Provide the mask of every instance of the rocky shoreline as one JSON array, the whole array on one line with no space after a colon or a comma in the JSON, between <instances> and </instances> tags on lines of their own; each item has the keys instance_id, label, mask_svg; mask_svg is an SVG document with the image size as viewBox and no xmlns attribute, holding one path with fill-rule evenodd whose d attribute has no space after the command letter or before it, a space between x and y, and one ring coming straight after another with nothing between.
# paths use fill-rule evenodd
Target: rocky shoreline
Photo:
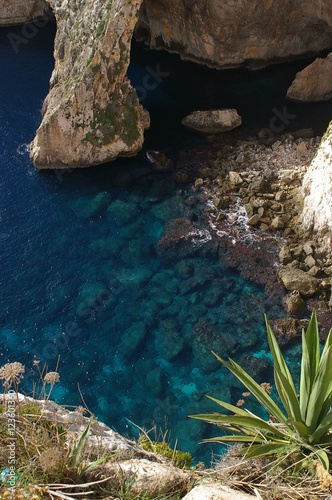
<instances>
[{"instance_id":1,"label":"rocky shoreline","mask_svg":"<svg viewBox=\"0 0 332 500\"><path fill-rule=\"evenodd\" d=\"M303 205L302 185L304 177L316 153L321 140L310 128L277 136L267 141L260 133L255 137L242 138L237 134L226 134L207 137L206 146L182 153L178 162L169 162L173 179L180 184L184 181L193 185L194 195L199 197L205 206L204 220L205 228L213 236L209 246L217 246L219 257L229 267L236 268L247 279L265 287L265 299L271 310L278 303L283 303L286 315L298 319L290 323L280 319L280 335L291 338L300 333L303 324L297 320L308 317L310 310L315 307L322 325L322 332L326 335L331 313L332 260L327 247L314 239L312 233L304 230L301 224ZM192 235L194 226L189 222L177 221L177 230L166 234L179 251L180 245L184 248L186 234ZM165 250L169 251L173 248L169 244ZM165 238L160 244L165 244ZM278 322L275 326L278 332Z\"/></svg>"},{"instance_id":2,"label":"rocky shoreline","mask_svg":"<svg viewBox=\"0 0 332 500\"><path fill-rule=\"evenodd\" d=\"M300 219L303 207L302 186L304 176L315 155L321 139L317 137L307 138L311 134L311 130L302 130L293 134L286 134L279 137L270 145L262 144L259 139L251 138L245 141L240 141L234 146L221 147L219 152L220 166L218 171L205 171L205 176L197 178L195 182L196 188L203 190L209 203L208 216L210 224L220 234L231 228L230 234L237 233L240 241L245 237L260 241L267 253L267 242L272 239L274 256L279 247L278 258L275 262L265 259L266 268L261 277L266 287L277 286L276 280L269 283L271 268L278 274L279 282L289 292L283 299L286 314L297 317L304 317L309 298L315 298L311 301L323 314L331 310L332 261L327 246L314 239L311 233L303 231ZM246 276L259 282L259 266ZM262 257L256 253L255 257L257 265ZM261 250L260 245L256 242L257 251Z\"/></svg>"}]
</instances>

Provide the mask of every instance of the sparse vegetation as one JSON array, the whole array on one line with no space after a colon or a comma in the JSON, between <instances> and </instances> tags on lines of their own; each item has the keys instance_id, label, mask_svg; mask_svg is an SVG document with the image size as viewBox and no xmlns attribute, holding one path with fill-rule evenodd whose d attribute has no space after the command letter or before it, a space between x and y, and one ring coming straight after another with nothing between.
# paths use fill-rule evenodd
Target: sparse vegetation
<instances>
[{"instance_id":1,"label":"sparse vegetation","mask_svg":"<svg viewBox=\"0 0 332 500\"><path fill-rule=\"evenodd\" d=\"M176 449L176 445L173 450L167 437L169 432L162 433L161 430L158 435L155 427L151 430L155 433L154 440L151 440L148 432L142 432L139 438L138 442L143 449L150 452L157 453L172 461L175 466L181 468L189 469L193 466L191 453L187 452L184 452Z\"/></svg>"},{"instance_id":2,"label":"sparse vegetation","mask_svg":"<svg viewBox=\"0 0 332 500\"><path fill-rule=\"evenodd\" d=\"M34 399L21 396L19 389L26 368L20 362L6 364L0 368L0 378L3 388L0 410L0 470L1 476L0 499L28 499L73 498L77 495L91 497L130 500L145 499L176 500L182 497L174 488L174 483L169 491L162 495L144 490L138 495L135 480L135 473L122 472L121 465L134 457L133 453L125 450L115 453L103 446L90 444L88 438L92 425L96 429L95 418L91 417L81 435L74 439L67 426L59 422L56 412L45 414L43 408L47 409L53 388L60 380L59 371L48 371L45 367L41 370L38 362L34 362L39 374L39 380L34 386ZM189 465L191 459L190 455L170 448L165 441L153 445L151 451L159 452L181 468ZM84 408L78 408L77 412L83 416ZM107 476L103 476L105 462Z\"/></svg>"}]
</instances>

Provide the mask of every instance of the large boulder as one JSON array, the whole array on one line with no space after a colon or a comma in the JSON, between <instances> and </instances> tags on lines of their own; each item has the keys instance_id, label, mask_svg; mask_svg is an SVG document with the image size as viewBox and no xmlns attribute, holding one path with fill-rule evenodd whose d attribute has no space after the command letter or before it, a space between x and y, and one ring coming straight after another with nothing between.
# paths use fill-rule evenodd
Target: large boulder
<instances>
[{"instance_id":1,"label":"large boulder","mask_svg":"<svg viewBox=\"0 0 332 500\"><path fill-rule=\"evenodd\" d=\"M325 58L318 58L311 64L301 71L297 73L296 77L289 89L287 93L287 98L296 101L304 102L311 101L324 101L332 99L332 52Z\"/></svg>"},{"instance_id":2,"label":"large boulder","mask_svg":"<svg viewBox=\"0 0 332 500\"><path fill-rule=\"evenodd\" d=\"M317 53L332 46L332 3L328 0L319 0L315 2L308 0L280 0L276 2L269 0L197 0L193 2L189 0L144 0L135 34L139 40L145 40L152 48L163 49L180 54L182 58L217 68L232 67L247 63L257 67L267 66L269 63L311 53Z\"/></svg>"},{"instance_id":3,"label":"large boulder","mask_svg":"<svg viewBox=\"0 0 332 500\"><path fill-rule=\"evenodd\" d=\"M330 251L332 240L332 122L331 122L323 138L316 155L304 177L303 184L303 195L304 199L303 210L301 217L302 225L303 230L312 233L319 239L320 243L326 246Z\"/></svg>"},{"instance_id":4,"label":"large boulder","mask_svg":"<svg viewBox=\"0 0 332 500\"><path fill-rule=\"evenodd\" d=\"M42 16L48 11L49 7L49 3L45 0L0 0L0 26L7 26L11 25L22 24L33 20L40 16Z\"/></svg>"},{"instance_id":5,"label":"large boulder","mask_svg":"<svg viewBox=\"0 0 332 500\"><path fill-rule=\"evenodd\" d=\"M318 290L318 283L317 279L311 276L307 273L295 267L291 264L287 264L289 265L284 266L279 269L279 277L286 289L292 291L296 290L302 295L306 297L313 296Z\"/></svg>"},{"instance_id":6,"label":"large boulder","mask_svg":"<svg viewBox=\"0 0 332 500\"><path fill-rule=\"evenodd\" d=\"M214 134L229 131L240 126L242 124L242 120L235 109L216 109L218 110L196 111L192 112L182 120L182 124L188 128L197 132L205 134Z\"/></svg>"},{"instance_id":7,"label":"large boulder","mask_svg":"<svg viewBox=\"0 0 332 500\"><path fill-rule=\"evenodd\" d=\"M131 39L142 0L121 1L87 0L77 8L76 2L69 2L65 0L49 0L57 21L57 31L55 43L55 66L50 83L50 91L43 105L43 119L31 147L31 158L35 166L41 169L53 168L85 167L107 162L121 156L130 156L136 154L142 147L144 130L149 126L149 116L139 103L137 95L126 76L130 58Z\"/></svg>"}]
</instances>

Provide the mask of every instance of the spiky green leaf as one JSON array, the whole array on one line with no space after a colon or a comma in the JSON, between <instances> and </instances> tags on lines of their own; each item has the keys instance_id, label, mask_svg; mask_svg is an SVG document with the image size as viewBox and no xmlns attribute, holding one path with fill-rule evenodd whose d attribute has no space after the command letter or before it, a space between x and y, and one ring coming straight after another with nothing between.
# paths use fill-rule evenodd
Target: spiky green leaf
<instances>
[{"instance_id":1,"label":"spiky green leaf","mask_svg":"<svg viewBox=\"0 0 332 500\"><path fill-rule=\"evenodd\" d=\"M238 415L246 416L250 413L249 412L241 408L227 403L213 397L209 396L206 396L210 399L219 405L228 410L233 412Z\"/></svg>"},{"instance_id":2,"label":"spiky green leaf","mask_svg":"<svg viewBox=\"0 0 332 500\"><path fill-rule=\"evenodd\" d=\"M243 443L264 443L267 441L266 440L259 436L253 437L252 435L248 436L238 435L228 435L226 436L220 436L203 440L203 443L219 443L217 442L224 443L232 442Z\"/></svg>"},{"instance_id":3,"label":"spiky green leaf","mask_svg":"<svg viewBox=\"0 0 332 500\"><path fill-rule=\"evenodd\" d=\"M203 414L191 416L191 418L194 418L217 424L221 427L225 429L229 425L240 427L249 431L262 433L264 436L268 435L283 439L287 439L288 435L275 427L275 426L269 424L265 421L256 416L237 416L239 415L232 416L219 414L215 413L209 414Z\"/></svg>"},{"instance_id":4,"label":"spiky green leaf","mask_svg":"<svg viewBox=\"0 0 332 500\"><path fill-rule=\"evenodd\" d=\"M332 347L332 328L329 332L328 336L325 342L323 350L321 354L321 359L323 358L326 353L326 352L331 345Z\"/></svg>"},{"instance_id":5,"label":"spiky green leaf","mask_svg":"<svg viewBox=\"0 0 332 500\"><path fill-rule=\"evenodd\" d=\"M266 322L268 341L272 356L273 357L274 367L278 372L283 375L285 379L287 379L288 383L294 394L296 397L296 392L293 380L290 372L280 350L278 343L274 334L265 315Z\"/></svg>"},{"instance_id":6,"label":"spiky green leaf","mask_svg":"<svg viewBox=\"0 0 332 500\"><path fill-rule=\"evenodd\" d=\"M318 450L320 451L316 451L315 454L323 466L326 471L329 471L329 459L325 451L323 450Z\"/></svg>"},{"instance_id":7,"label":"spiky green leaf","mask_svg":"<svg viewBox=\"0 0 332 500\"><path fill-rule=\"evenodd\" d=\"M314 381L310 395L307 412L306 420L306 424L309 428L311 433L314 432L320 416L331 382L332 372L332 347L330 346L326 351L326 352L320 363L317 374Z\"/></svg>"},{"instance_id":8,"label":"spiky green leaf","mask_svg":"<svg viewBox=\"0 0 332 500\"><path fill-rule=\"evenodd\" d=\"M88 423L87 427L86 428L82 434L79 440L75 442L69 453L69 458L71 462L71 464L76 468L74 469L78 468L78 467L81 462L85 448L86 448L88 437L93 418L91 418Z\"/></svg>"},{"instance_id":9,"label":"spiky green leaf","mask_svg":"<svg viewBox=\"0 0 332 500\"><path fill-rule=\"evenodd\" d=\"M281 422L286 423L287 418L276 404L272 399L262 388L259 384L255 382L253 378L244 371L236 362L229 358L230 363L228 363L212 351L216 358L230 371L239 379L242 383L256 398L267 410L269 414L274 416L277 420Z\"/></svg>"},{"instance_id":10,"label":"spiky green leaf","mask_svg":"<svg viewBox=\"0 0 332 500\"><path fill-rule=\"evenodd\" d=\"M254 445L244 450L243 449L243 454L245 454L245 458L249 459L267 455L276 454L281 451L285 451L285 454L287 454L289 450L289 445L287 444L282 444L272 443L270 444L265 444L259 445L261 444Z\"/></svg>"},{"instance_id":11,"label":"spiky green leaf","mask_svg":"<svg viewBox=\"0 0 332 500\"><path fill-rule=\"evenodd\" d=\"M316 315L315 310L313 310L310 322L307 331L305 335L308 348L309 357L310 375L310 382L311 388L317 374L318 369L320 360L320 349L318 328L317 319Z\"/></svg>"},{"instance_id":12,"label":"spiky green leaf","mask_svg":"<svg viewBox=\"0 0 332 500\"><path fill-rule=\"evenodd\" d=\"M325 417L321 423L315 430L311 435L309 438L309 443L313 444L321 443L320 442L323 436L332 429L332 412Z\"/></svg>"},{"instance_id":13,"label":"spiky green leaf","mask_svg":"<svg viewBox=\"0 0 332 500\"><path fill-rule=\"evenodd\" d=\"M310 394L311 386L310 358L306 336L304 330L302 332L302 356L301 367L300 390L300 401L301 417L304 422L306 418L306 412Z\"/></svg>"},{"instance_id":14,"label":"spiky green leaf","mask_svg":"<svg viewBox=\"0 0 332 500\"><path fill-rule=\"evenodd\" d=\"M292 421L291 424L297 431L300 437L301 437L306 440L308 438L309 434L309 428L302 422L296 421Z\"/></svg>"},{"instance_id":15,"label":"spiky green leaf","mask_svg":"<svg viewBox=\"0 0 332 500\"><path fill-rule=\"evenodd\" d=\"M296 393L294 393L293 388L286 376L276 368L275 368L274 372L275 376L276 386L279 394L286 410L290 419L294 421L302 422L302 420L300 408Z\"/></svg>"}]
</instances>

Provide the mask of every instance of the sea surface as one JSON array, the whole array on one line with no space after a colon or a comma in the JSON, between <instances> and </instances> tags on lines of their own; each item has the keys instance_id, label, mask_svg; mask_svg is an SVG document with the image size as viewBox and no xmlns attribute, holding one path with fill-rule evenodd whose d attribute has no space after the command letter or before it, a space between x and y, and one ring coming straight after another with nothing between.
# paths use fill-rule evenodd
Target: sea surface
<instances>
[{"instance_id":1,"label":"sea surface","mask_svg":"<svg viewBox=\"0 0 332 500\"><path fill-rule=\"evenodd\" d=\"M63 405L83 405L80 392L90 412L124 435L138 436L137 427L161 429L178 448L190 451L196 459L210 463L212 449L216 456L223 451L222 447L201 445L201 440L216 434L212 427L186 418L189 414L218 410L205 394L236 403L243 391L236 381L216 363L210 351L211 345L224 357L230 356L256 367L263 381L273 381L264 330L264 290L227 268L216 252L205 250L210 236L191 242L196 248L192 254L166 261L158 254L158 243L170 220L187 215L189 209L198 224L205 207L197 200L193 207L191 187L181 188L168 177L150 171L144 152L135 158L123 159L101 167L67 173L50 171L39 173L29 162L28 146L41 120L41 110L54 62L52 56L55 26L50 22L14 50L11 34L22 36L22 27L0 29L1 76L0 81L0 200L1 282L0 365L18 360L26 366L26 376L21 386L29 395L38 376L33 360L53 370L58 366L61 382L53 388L52 398ZM269 125L270 120L285 106L293 117L285 129L313 126L318 135L323 132L331 115L331 105L295 105L284 101L285 92L298 70L307 64L302 61L253 73L246 68L222 73L190 63L182 63L178 57L152 51L142 46L134 46L129 75L151 116L152 128L147 134L146 147L166 151L175 162L182 149L198 146L204 140L181 128L180 121L190 110L235 106L243 117L243 129L251 133ZM297 366L300 358L291 356Z\"/></svg>"}]
</instances>

